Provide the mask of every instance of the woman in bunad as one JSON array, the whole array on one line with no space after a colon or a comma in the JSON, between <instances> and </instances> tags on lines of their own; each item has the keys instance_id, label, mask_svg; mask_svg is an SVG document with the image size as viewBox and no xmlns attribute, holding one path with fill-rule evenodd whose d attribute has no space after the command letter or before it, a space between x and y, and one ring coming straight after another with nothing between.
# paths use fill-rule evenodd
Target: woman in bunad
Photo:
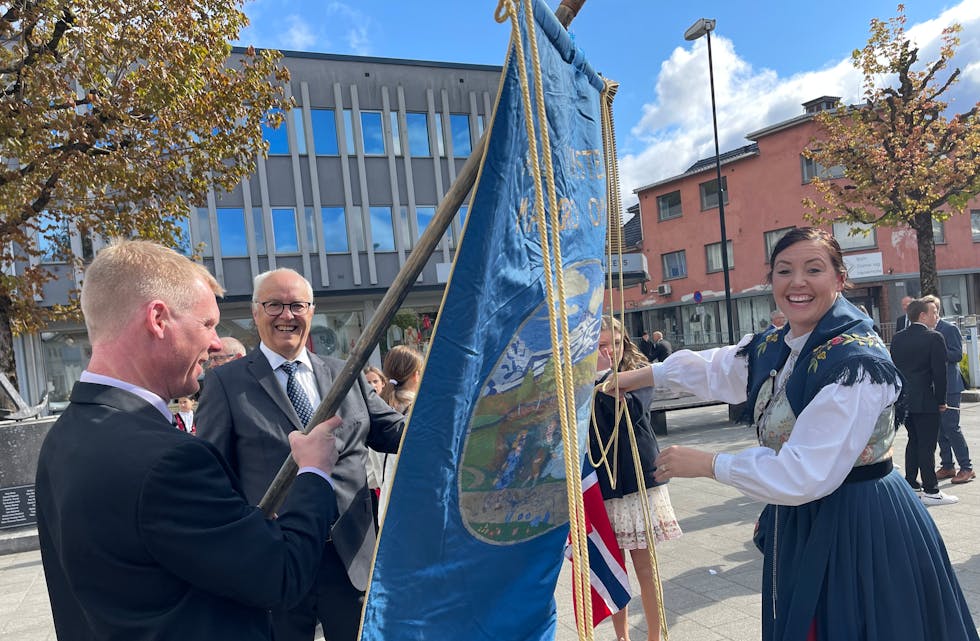
<instances>
[{"instance_id":1,"label":"woman in bunad","mask_svg":"<svg viewBox=\"0 0 980 641\"><path fill-rule=\"evenodd\" d=\"M735 454L707 452L687 447L667 447L657 459L656 479L711 477L767 504L758 522L755 543L764 552L762 612L763 641L979 641L976 628L935 523L903 477L891 468L895 405L901 389L900 375L868 318L842 296L847 274L838 242L828 232L811 227L790 230L772 249L769 278L776 306L787 315L788 325L744 338L738 345L697 352L679 350L662 363L619 375L620 391L655 385L686 391L704 398L746 404L746 413L757 429L760 445Z\"/></svg>"}]
</instances>

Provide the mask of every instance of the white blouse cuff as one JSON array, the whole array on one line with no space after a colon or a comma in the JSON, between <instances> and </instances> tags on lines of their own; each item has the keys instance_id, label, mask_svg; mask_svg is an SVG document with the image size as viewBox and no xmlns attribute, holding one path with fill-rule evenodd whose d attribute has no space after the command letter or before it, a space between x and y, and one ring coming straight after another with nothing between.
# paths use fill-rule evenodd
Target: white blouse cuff
<instances>
[{"instance_id":1,"label":"white blouse cuff","mask_svg":"<svg viewBox=\"0 0 980 641\"><path fill-rule=\"evenodd\" d=\"M713 473L716 480L727 485L731 483L731 468L734 458L733 454L721 453L717 453L714 459Z\"/></svg>"}]
</instances>

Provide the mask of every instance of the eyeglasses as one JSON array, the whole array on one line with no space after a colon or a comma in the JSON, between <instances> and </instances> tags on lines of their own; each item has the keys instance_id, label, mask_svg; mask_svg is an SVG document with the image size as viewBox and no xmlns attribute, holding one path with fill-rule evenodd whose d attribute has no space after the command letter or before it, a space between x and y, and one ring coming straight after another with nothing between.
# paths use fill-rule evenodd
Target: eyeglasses
<instances>
[{"instance_id":1,"label":"eyeglasses","mask_svg":"<svg viewBox=\"0 0 980 641\"><path fill-rule=\"evenodd\" d=\"M213 354L210 358L211 361L217 363L223 363L227 362L236 358L237 354Z\"/></svg>"},{"instance_id":2,"label":"eyeglasses","mask_svg":"<svg viewBox=\"0 0 980 641\"><path fill-rule=\"evenodd\" d=\"M284 303L275 301L267 301L259 303L267 314L274 317L282 314L285 308L288 307L291 313L295 316L301 316L306 314L309 309L313 307L313 302L296 301L288 303Z\"/></svg>"}]
</instances>

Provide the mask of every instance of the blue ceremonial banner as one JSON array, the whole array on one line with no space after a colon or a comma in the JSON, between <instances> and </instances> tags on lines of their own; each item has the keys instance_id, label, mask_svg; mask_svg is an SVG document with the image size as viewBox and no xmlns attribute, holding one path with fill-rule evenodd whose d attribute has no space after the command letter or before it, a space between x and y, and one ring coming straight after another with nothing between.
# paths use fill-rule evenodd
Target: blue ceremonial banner
<instances>
[{"instance_id":1,"label":"blue ceremonial banner","mask_svg":"<svg viewBox=\"0 0 980 641\"><path fill-rule=\"evenodd\" d=\"M554 594L568 531L566 472L559 419L541 242L534 206L535 192L518 70L519 64L513 42L491 126L491 135L456 260L433 337L424 375L403 445L383 528L364 614L361 641L451 640L482 641L533 641L554 639L556 620ZM577 417L579 452L585 451L603 294L606 223L606 189L601 138L600 95L604 85L543 2L533 2L560 215L560 229ZM582 456L571 467L577 475L582 470ZM527 33L521 34L527 53Z\"/></svg>"}]
</instances>

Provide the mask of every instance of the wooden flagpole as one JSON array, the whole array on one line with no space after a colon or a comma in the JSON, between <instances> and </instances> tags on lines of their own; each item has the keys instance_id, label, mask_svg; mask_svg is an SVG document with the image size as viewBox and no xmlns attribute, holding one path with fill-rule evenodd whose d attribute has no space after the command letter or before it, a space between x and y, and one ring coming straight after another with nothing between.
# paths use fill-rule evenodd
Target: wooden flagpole
<instances>
[{"instance_id":1,"label":"wooden flagpole","mask_svg":"<svg viewBox=\"0 0 980 641\"><path fill-rule=\"evenodd\" d=\"M440 203L433 217L377 308L374 314L352 349L343 367L335 379L331 388L314 413L305 431L334 415L363 369L370 355L386 331L431 256L440 243L463 201L474 185L488 142L490 130L488 127L459 172L454 182ZM270 519L281 505L296 475L298 468L291 454L284 462L258 505ZM555 13L561 24L567 28L587 0L563 0Z\"/></svg>"},{"instance_id":2,"label":"wooden flagpole","mask_svg":"<svg viewBox=\"0 0 980 641\"><path fill-rule=\"evenodd\" d=\"M580 11L586 0L562 0L561 4L555 9L555 14L562 26L567 28Z\"/></svg>"}]
</instances>

